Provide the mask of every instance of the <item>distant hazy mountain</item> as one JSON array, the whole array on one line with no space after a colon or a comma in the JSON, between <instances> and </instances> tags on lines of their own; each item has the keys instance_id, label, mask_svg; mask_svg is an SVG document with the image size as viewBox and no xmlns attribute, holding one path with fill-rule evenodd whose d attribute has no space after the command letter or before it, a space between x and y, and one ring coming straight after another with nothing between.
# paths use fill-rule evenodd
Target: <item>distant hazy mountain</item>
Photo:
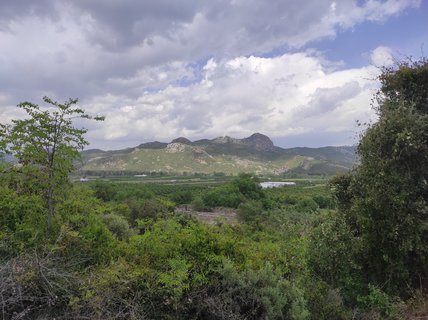
<instances>
[{"instance_id":1,"label":"distant hazy mountain","mask_svg":"<svg viewBox=\"0 0 428 320\"><path fill-rule=\"evenodd\" d=\"M156 141L142 144L134 148L111 151L105 151L96 149L88 150L83 152L84 163L80 170L103 171L138 171L145 172L158 171L179 173L184 172L193 172L210 173L217 172L232 173L247 172L280 174L288 172L315 174L332 174L347 171L356 163L355 147L348 146L336 147L308 148L293 148L285 149L275 146L269 137L259 133L255 133L249 137L242 139L236 139L228 136L220 137L211 140L205 139L192 142L188 139L183 137L176 138L169 143L165 143Z\"/></svg>"}]
</instances>

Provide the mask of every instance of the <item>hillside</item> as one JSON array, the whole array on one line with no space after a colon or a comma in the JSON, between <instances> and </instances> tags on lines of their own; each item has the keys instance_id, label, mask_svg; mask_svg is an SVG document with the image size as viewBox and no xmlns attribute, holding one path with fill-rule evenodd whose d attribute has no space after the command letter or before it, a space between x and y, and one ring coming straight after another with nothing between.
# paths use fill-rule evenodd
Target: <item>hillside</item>
<instances>
[{"instance_id":1,"label":"hillside","mask_svg":"<svg viewBox=\"0 0 428 320\"><path fill-rule=\"evenodd\" d=\"M349 170L356 163L355 147L344 146L340 147L306 148L295 148L285 149L275 146L269 137L256 133L242 140L226 136L216 138L211 140L205 139L193 142L183 137L176 138L169 143L158 142L158 141L141 144L137 147L111 151L105 151L97 149L83 151L83 164L80 170L85 171L135 171L146 172L159 171L175 173L192 172L207 173L222 172L228 174L235 174L241 172L280 174L291 172L313 174L332 174Z\"/></svg>"}]
</instances>

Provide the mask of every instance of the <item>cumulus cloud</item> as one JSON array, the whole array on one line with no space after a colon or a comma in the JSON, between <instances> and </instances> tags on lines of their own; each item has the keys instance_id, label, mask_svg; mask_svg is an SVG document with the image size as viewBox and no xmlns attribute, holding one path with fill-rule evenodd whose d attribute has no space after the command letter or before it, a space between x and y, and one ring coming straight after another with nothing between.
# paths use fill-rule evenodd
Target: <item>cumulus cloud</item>
<instances>
[{"instance_id":1,"label":"cumulus cloud","mask_svg":"<svg viewBox=\"0 0 428 320\"><path fill-rule=\"evenodd\" d=\"M294 53L273 58L241 57L216 61L212 59L205 64L202 80L185 87L171 85L162 90L154 92L146 92L136 99L132 100L121 97L110 97L111 102L103 101L101 109L97 108L100 113L107 113L107 124L99 128L98 135L109 138L122 137L135 141L135 137L152 137L167 141L172 137L185 136L193 139L226 135L242 137L257 131L276 137L293 136L310 133L337 132L345 132L350 137L355 127L355 120L366 121L375 117L369 106L369 101L376 87L374 79L379 71L373 66L347 70L333 69L335 64L329 62L321 56L308 53Z\"/></svg>"},{"instance_id":2,"label":"cumulus cloud","mask_svg":"<svg viewBox=\"0 0 428 320\"><path fill-rule=\"evenodd\" d=\"M383 46L379 46L374 50L372 52L370 58L371 56L371 61L373 65L380 67L385 66L389 66L393 64L394 63L393 56L391 49L387 47Z\"/></svg>"},{"instance_id":3,"label":"cumulus cloud","mask_svg":"<svg viewBox=\"0 0 428 320\"><path fill-rule=\"evenodd\" d=\"M127 145L144 137L166 139L181 135L200 137L228 134L242 136L259 130L277 136L295 135L318 130L320 121L315 121L324 117L327 122L324 126L334 130L349 128L351 117L366 117L367 107L356 106L369 94L371 67L355 69L338 69L338 62L329 61L319 53L307 49L315 42L353 28L366 21L381 22L408 9L420 5L420 0L394 0L344 1L316 0L298 2L291 0L274 0L267 2L256 0L210 0L190 1L161 0L153 1L127 0L93 0L57 1L3 0L0 15L0 98L0 116L3 122L19 115L10 107L24 100L39 101L44 94L60 100L70 97L80 97L83 105L92 112L106 114L108 120L102 125L91 125L90 137L95 141L110 140L105 145L117 142ZM373 65L388 62L388 49L381 47L372 52ZM330 114L341 120L342 126L327 119Z\"/></svg>"}]
</instances>

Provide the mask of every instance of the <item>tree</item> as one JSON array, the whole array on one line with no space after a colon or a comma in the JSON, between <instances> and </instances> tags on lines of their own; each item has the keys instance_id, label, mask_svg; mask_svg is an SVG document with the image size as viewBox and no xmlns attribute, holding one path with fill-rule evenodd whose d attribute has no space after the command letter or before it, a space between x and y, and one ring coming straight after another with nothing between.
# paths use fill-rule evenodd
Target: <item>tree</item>
<instances>
[{"instance_id":1,"label":"tree","mask_svg":"<svg viewBox=\"0 0 428 320\"><path fill-rule=\"evenodd\" d=\"M232 181L232 184L237 187L240 193L244 195L247 199L256 200L263 199L265 195L260 184L260 180L255 176L251 174L244 173L240 173L238 177Z\"/></svg>"},{"instance_id":2,"label":"tree","mask_svg":"<svg viewBox=\"0 0 428 320\"><path fill-rule=\"evenodd\" d=\"M367 282L379 286L389 293L404 295L408 289L428 285L428 107L428 61L424 59L416 62L402 62L394 67L384 69L379 79L382 86L376 98L378 103L375 110L380 118L377 122L369 126L362 136L358 146L360 164L351 175L335 179L332 183L340 213L344 215L346 222L354 237L358 238L360 244L354 258L361 269Z\"/></svg>"},{"instance_id":3,"label":"tree","mask_svg":"<svg viewBox=\"0 0 428 320\"><path fill-rule=\"evenodd\" d=\"M92 117L86 114L83 109L77 107L78 99L70 99L62 104L52 100L45 96L42 101L50 105L49 109L43 110L37 105L30 102L22 102L16 106L23 109L29 117L22 120L13 120L11 125L0 124L0 151L13 155L23 167L31 167L38 171L40 181L46 201L49 213L47 219L49 229L55 209L55 194L68 180L68 175L73 169L74 161L80 157L80 152L88 143L83 136L88 131L84 129L78 129L73 126L73 120L80 118L102 121L103 117Z\"/></svg>"}]
</instances>

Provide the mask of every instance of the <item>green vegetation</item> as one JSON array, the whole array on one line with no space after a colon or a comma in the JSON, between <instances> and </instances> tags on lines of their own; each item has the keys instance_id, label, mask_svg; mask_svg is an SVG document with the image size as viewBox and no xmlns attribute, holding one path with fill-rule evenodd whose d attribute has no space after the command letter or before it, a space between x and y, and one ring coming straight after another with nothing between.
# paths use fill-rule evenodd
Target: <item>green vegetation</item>
<instances>
[{"instance_id":1,"label":"green vegetation","mask_svg":"<svg viewBox=\"0 0 428 320\"><path fill-rule=\"evenodd\" d=\"M296 179L296 186L263 190L258 183L263 177L246 174L229 177L148 177L146 183L138 183L137 177L123 181L121 177L73 184L68 178L79 144L73 138L84 144L83 131L75 128L68 122L61 149L50 168L49 161L52 149L49 133L55 132L50 115L29 104L29 122L14 122L15 127L1 126L0 152L10 151L20 164L0 163L0 311L3 319L253 319L404 319L427 314L428 254L427 202L428 130L428 62L424 60L415 63L401 63L397 68L385 70L381 77L382 89L378 96L379 121L369 127L362 135L358 148L361 164L349 173L337 176L328 182L322 179ZM214 210L224 206L238 218L231 223L220 220L213 224L203 223L187 212ZM45 151L30 144L33 140L47 142ZM53 190L54 215L49 200L49 187ZM39 119L45 126L35 125ZM179 213L181 206L187 209Z\"/></svg>"},{"instance_id":2,"label":"green vegetation","mask_svg":"<svg viewBox=\"0 0 428 320\"><path fill-rule=\"evenodd\" d=\"M83 152L84 163L80 168L81 173L85 175L119 174L139 174L144 173L149 175L161 173L171 175L187 175L197 173L220 175L218 174L237 175L242 172L262 174L272 174L277 176L281 174L314 175L333 175L339 172L346 172L356 163L355 147L296 148L286 149L275 147L268 137L258 134L265 144L249 143L251 137L243 139L235 139L227 137L183 143L150 143L127 149L114 151L88 150Z\"/></svg>"},{"instance_id":3,"label":"green vegetation","mask_svg":"<svg viewBox=\"0 0 428 320\"><path fill-rule=\"evenodd\" d=\"M349 258L359 269L354 271L361 277L360 283L370 284L382 289L384 293L405 297L412 294L412 290L418 287L423 288L428 280L428 266L427 262L428 252L427 206L428 134L428 103L427 99L428 81L428 63L424 60L419 62L399 64L398 69L386 69L380 79L383 85L378 97L378 106L376 110L379 115L379 121L368 128L362 137L358 147L361 163L351 174L337 177L331 182L340 209L335 218L340 219L348 230L353 244L349 249Z\"/></svg>"},{"instance_id":4,"label":"green vegetation","mask_svg":"<svg viewBox=\"0 0 428 320\"><path fill-rule=\"evenodd\" d=\"M85 114L83 110L75 106L79 100L71 99L63 104L53 101L47 97L43 97L44 102L54 107L54 111L42 111L38 105L28 102L22 102L17 106L26 112L29 118L24 120L13 120L13 125L0 125L1 146L5 153L12 154L25 169L32 172L26 176L31 176L31 183L37 186L40 190L44 190L49 212L48 219L48 228L54 213L56 200L58 191L67 183L69 175L73 168L73 161L80 157L80 152L88 143L82 136L88 130L82 129L77 129L72 126L72 120L78 118L91 119L89 115ZM94 120L103 120L103 117L95 117Z\"/></svg>"}]
</instances>

